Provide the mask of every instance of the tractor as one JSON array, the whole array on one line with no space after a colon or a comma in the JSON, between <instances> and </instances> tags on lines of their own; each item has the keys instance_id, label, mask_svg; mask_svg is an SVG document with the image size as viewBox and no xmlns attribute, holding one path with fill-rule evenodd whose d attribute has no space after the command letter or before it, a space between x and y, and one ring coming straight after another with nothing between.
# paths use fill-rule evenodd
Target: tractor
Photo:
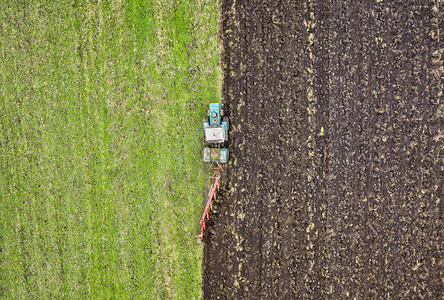
<instances>
[{"instance_id":1,"label":"tractor","mask_svg":"<svg viewBox=\"0 0 444 300\"><path fill-rule=\"evenodd\" d=\"M212 147L205 147L203 151L203 156L204 162L213 162L226 163L228 160L229 153L227 148L223 148L224 143L228 140L229 121L227 117L223 115L223 104L217 103L210 103L208 111L208 117L203 119L203 127L205 135L205 142L212 145Z\"/></svg>"},{"instance_id":2,"label":"tractor","mask_svg":"<svg viewBox=\"0 0 444 300\"><path fill-rule=\"evenodd\" d=\"M210 211L213 209L213 201L216 201L216 191L219 190L220 184L220 176L218 173L220 169L219 163L226 163L228 160L228 149L223 147L224 144L228 139L229 122L227 117L223 115L223 105L219 103L209 103L208 117L203 120L203 126L205 137L205 142L212 145L211 146L205 147L203 151L203 156L204 162L216 163L217 167L214 168L214 172L209 181L210 187L209 186L208 199L200 223L200 234L195 237L202 240L205 228L206 228L206 222L209 218Z\"/></svg>"}]
</instances>

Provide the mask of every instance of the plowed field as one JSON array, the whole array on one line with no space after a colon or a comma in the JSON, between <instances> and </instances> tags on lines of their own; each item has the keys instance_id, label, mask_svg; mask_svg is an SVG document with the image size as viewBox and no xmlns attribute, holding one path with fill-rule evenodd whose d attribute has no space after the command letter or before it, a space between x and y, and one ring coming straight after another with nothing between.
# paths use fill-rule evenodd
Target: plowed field
<instances>
[{"instance_id":1,"label":"plowed field","mask_svg":"<svg viewBox=\"0 0 444 300\"><path fill-rule=\"evenodd\" d=\"M230 137L231 156L223 177L226 190L221 197L205 238L204 269L204 299L332 299L349 298L366 299L415 298L440 299L442 295L442 190L443 165L442 156L443 85L442 8L439 1L315 1L245 1L225 0L222 4L222 28L224 84L223 96L231 122Z\"/></svg>"}]
</instances>

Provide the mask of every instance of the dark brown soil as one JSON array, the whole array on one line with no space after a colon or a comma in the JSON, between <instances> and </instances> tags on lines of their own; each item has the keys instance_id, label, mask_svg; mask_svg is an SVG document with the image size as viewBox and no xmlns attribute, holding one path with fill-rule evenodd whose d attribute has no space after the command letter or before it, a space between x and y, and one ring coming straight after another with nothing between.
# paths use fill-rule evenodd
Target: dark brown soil
<instances>
[{"instance_id":1,"label":"dark brown soil","mask_svg":"<svg viewBox=\"0 0 444 300\"><path fill-rule=\"evenodd\" d=\"M220 199L205 238L204 269L204 299L399 299L442 299L443 284L442 195L443 161L441 156L443 147L443 83L442 4L438 1L320 1L245 1L223 0L222 5L224 99L231 122L230 137L231 157L223 175L226 190Z\"/></svg>"}]
</instances>

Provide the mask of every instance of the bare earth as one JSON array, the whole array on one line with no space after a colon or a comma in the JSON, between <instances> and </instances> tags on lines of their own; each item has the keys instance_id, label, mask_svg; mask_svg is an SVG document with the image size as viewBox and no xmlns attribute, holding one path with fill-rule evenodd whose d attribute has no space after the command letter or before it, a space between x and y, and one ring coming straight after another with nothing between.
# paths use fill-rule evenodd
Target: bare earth
<instances>
[{"instance_id":1,"label":"bare earth","mask_svg":"<svg viewBox=\"0 0 444 300\"><path fill-rule=\"evenodd\" d=\"M443 106L441 102L443 89L442 5L437 1L289 1L244 1L224 0L222 7L222 27L224 82L224 99L231 122L230 137L231 158L223 176L226 190L221 197L205 238L204 271L204 299L338 299L343 298L374 299L407 298L441 299L443 289L442 192Z\"/></svg>"}]
</instances>

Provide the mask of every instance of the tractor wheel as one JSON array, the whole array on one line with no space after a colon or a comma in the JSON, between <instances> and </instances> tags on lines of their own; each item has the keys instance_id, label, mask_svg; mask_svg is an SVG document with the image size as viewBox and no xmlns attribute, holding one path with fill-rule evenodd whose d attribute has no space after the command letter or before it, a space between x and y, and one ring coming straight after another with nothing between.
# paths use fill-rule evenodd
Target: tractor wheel
<instances>
[{"instance_id":1,"label":"tractor wheel","mask_svg":"<svg viewBox=\"0 0 444 300\"><path fill-rule=\"evenodd\" d=\"M229 129L229 121L228 117L223 117L222 120L223 122L227 122L227 132Z\"/></svg>"},{"instance_id":2,"label":"tractor wheel","mask_svg":"<svg viewBox=\"0 0 444 300\"><path fill-rule=\"evenodd\" d=\"M205 124L208 124L207 127L209 124L209 119L207 118L203 118L203 124L202 122L203 126L204 132L206 127Z\"/></svg>"}]
</instances>

